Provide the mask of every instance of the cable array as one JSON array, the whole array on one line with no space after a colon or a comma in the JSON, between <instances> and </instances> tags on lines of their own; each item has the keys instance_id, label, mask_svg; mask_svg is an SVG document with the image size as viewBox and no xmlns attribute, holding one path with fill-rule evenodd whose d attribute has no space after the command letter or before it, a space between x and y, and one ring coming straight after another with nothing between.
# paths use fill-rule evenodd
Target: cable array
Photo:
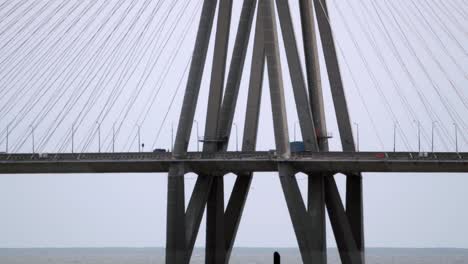
<instances>
[{"instance_id":1,"label":"cable array","mask_svg":"<svg viewBox=\"0 0 468 264\"><path fill-rule=\"evenodd\" d=\"M116 124L114 136L118 136L129 118L135 119L139 125L143 125L157 102L164 99L159 96L161 90L175 74L186 69L180 69L180 60L187 62L187 56L182 57L181 47L188 44L186 38L200 10L201 1L159 0L106 1L89 1L36 1L2 2L3 19L0 23L0 55L0 92L2 96L0 108L0 124L6 124L0 131L0 144L5 144L9 136L9 152L31 152L26 144L34 138L34 152L69 152L72 144L75 152L93 151L91 145L96 143L97 127L105 123ZM112 132L108 125L104 127L101 149L109 150L113 144L108 135ZM131 140L129 135L125 147L130 146ZM177 94L179 87L173 87ZM144 104L138 102L146 99Z\"/></svg>"},{"instance_id":2,"label":"cable array","mask_svg":"<svg viewBox=\"0 0 468 264\"><path fill-rule=\"evenodd\" d=\"M417 80L416 74L402 54L400 46L404 45L417 63L417 68L422 71L445 109L444 115L449 115L451 121L460 127L460 131L466 130L466 124L462 112L466 112L466 91L459 86L446 69L447 66L454 66L462 80L466 82L467 71L461 66L460 58L450 53L446 41L442 39L432 26L426 26L430 19L423 13L416 3L412 0L408 3L383 1L388 5L388 9L383 9L378 3L363 1L359 3L361 13L357 9L356 4L333 1L333 10L342 23L343 30L347 34L346 38L333 32L338 50L356 88L366 111L369 107L363 99L361 87L365 86L351 69L348 48L350 42L370 79L372 84L368 89L375 89L383 103L387 112L397 127L406 148L410 151L410 139L400 123L405 118L414 131L421 129L421 133L426 145L431 145L431 135L421 128L422 113L414 108L414 100L403 87L408 86L408 82L403 84L401 78L395 68L395 62L407 77L411 87L424 107L426 115L433 124L438 124L436 134L446 151L452 148L448 146L454 143L454 134L449 132L448 127L438 113L439 109L434 107L432 101L427 98L427 87L421 87ZM433 73L432 69L428 69L420 54L416 51L414 40L409 38L408 33L418 38L416 44L421 45L447 82L453 92L452 96L462 104L456 103L447 97L448 89L442 89L429 72ZM378 75L382 69L386 78L390 79L392 86L402 105L405 110L406 116L396 116L394 109L401 107L391 101L388 89L384 89ZM432 54L434 50L427 43L435 39L441 49L450 60L453 65L448 65ZM467 143L466 133L459 133L460 137ZM378 135L372 116L369 116L375 132ZM430 32L421 32L421 28L426 28ZM428 33L431 35L432 39L427 39ZM324 5L321 1L321 8L325 10ZM465 106L462 110L456 106ZM418 20L420 27L413 20ZM387 47L383 47L380 43L384 43ZM328 24L331 20L327 15ZM364 46L369 45L371 50ZM384 50L391 51L385 54ZM405 29L401 24L407 25ZM412 14L406 14L412 10ZM375 61L380 65L374 65ZM333 24L332 29L337 27Z\"/></svg>"},{"instance_id":3,"label":"cable array","mask_svg":"<svg viewBox=\"0 0 468 264\"><path fill-rule=\"evenodd\" d=\"M191 52L184 47L192 47L190 36L194 31L203 0L115 0L52 1L6 0L0 3L0 131L0 150L9 142L8 152L30 152L30 142L34 152L51 152L130 151L135 148L142 126L145 131L151 130L152 149L158 145L171 113L180 100L179 95L187 76ZM358 102L362 105L381 149L385 146L374 102L369 101L369 92L375 92L386 116L393 123L406 150L415 150L414 131L420 130L423 143L426 147L434 141L433 136L424 127L437 125L435 136L445 150L450 151L456 139L451 125L455 125L460 138L468 145L468 111L467 72L468 52L466 46L468 39L468 6L465 1L426 1L414 0L342 2L331 0L330 15L325 9L325 3L319 0L333 31L340 62L346 68L345 86L355 90Z\"/></svg>"}]
</instances>

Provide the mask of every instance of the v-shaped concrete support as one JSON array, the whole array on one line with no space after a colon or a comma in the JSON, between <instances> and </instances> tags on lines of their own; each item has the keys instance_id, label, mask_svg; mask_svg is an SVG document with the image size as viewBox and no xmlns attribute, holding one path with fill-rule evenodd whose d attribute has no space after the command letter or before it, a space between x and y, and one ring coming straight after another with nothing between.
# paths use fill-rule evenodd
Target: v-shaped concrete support
<instances>
[{"instance_id":1,"label":"v-shaped concrete support","mask_svg":"<svg viewBox=\"0 0 468 264\"><path fill-rule=\"evenodd\" d=\"M344 209L333 176L321 174L309 174L308 205L304 203L295 176L296 171L287 161L290 156L290 150L279 43L274 0L259 0L248 98L242 151L254 151L256 143L265 62L268 66L268 72L277 156L285 161L278 163L279 176L304 263L326 263L325 208L326 203L343 262L353 264L364 263L358 248L360 238L356 235L355 214L360 209L356 204L356 195L352 195L352 203L348 203L348 213ZM169 174L168 213L166 263L189 263L205 208L207 208L207 232L206 263L228 263L252 180L253 172L238 176L225 212L224 205L223 175L199 175L186 212L184 208L184 185L183 176L186 171L183 162L173 165ZM219 12L207 117L205 136L204 152L226 151L232 125L257 0L244 0L244 2L226 87L223 94L232 0L220 0ZM276 0L290 75L303 138L308 151L327 151L326 132L319 71L316 64L317 49L306 54L307 78L304 77L288 1ZM183 158L187 150L200 84L217 3L217 0L205 0L188 82L173 154L178 158ZM315 37L310 35L313 28L313 11L300 11L303 24L304 48L308 48ZM333 51L324 47L328 70L333 69ZM322 38L332 44L333 39L328 38L318 15ZM340 97L340 80L333 80L335 94ZM311 0L301 0L301 7L312 7ZM343 145L349 148L349 136L344 136ZM345 100L344 96L336 99L335 103ZM359 190L360 185L352 185L353 190ZM341 128L346 131L346 124L340 123ZM347 111L346 107L339 107L339 111ZM348 181L348 189L350 184L357 181Z\"/></svg>"}]
</instances>

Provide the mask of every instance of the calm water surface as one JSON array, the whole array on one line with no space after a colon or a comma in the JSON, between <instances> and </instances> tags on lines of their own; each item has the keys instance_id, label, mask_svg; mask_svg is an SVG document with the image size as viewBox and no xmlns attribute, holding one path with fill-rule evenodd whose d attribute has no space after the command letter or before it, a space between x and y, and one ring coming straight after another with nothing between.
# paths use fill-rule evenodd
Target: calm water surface
<instances>
[{"instance_id":1,"label":"calm water surface","mask_svg":"<svg viewBox=\"0 0 468 264\"><path fill-rule=\"evenodd\" d=\"M139 249L121 248L105 248L101 249L0 249L0 263L3 264L115 264L155 264L164 263L164 249L160 248L143 248ZM411 264L468 264L468 250L462 249L368 249L366 259L368 264L392 264L396 263ZM262 264L273 263L272 256L275 249L261 248L237 248L233 252L231 264ZM301 263L299 253L296 249L278 249L282 256L282 263L289 264L297 264ZM191 264L204 263L203 249L196 249L194 253ZM328 263L332 264L336 263L340 263L336 249L330 249Z\"/></svg>"}]
</instances>

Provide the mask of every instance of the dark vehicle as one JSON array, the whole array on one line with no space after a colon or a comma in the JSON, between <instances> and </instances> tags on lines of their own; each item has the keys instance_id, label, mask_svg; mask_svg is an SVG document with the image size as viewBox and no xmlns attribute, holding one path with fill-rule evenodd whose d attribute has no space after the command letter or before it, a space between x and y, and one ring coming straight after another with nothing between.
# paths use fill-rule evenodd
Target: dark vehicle
<instances>
[{"instance_id":1,"label":"dark vehicle","mask_svg":"<svg viewBox=\"0 0 468 264\"><path fill-rule=\"evenodd\" d=\"M162 149L156 148L158 149L154 149L153 152L154 153L165 153L168 151L166 149Z\"/></svg>"}]
</instances>

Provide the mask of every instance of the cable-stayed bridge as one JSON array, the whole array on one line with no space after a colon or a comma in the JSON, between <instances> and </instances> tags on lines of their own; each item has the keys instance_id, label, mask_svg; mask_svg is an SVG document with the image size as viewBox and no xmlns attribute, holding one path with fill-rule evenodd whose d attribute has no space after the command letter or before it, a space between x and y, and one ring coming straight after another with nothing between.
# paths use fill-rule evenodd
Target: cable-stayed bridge
<instances>
[{"instance_id":1,"label":"cable-stayed bridge","mask_svg":"<svg viewBox=\"0 0 468 264\"><path fill-rule=\"evenodd\" d=\"M265 172L273 172L277 170L277 163L287 161L298 171L339 173L377 172L466 172L468 164L468 153L449 153L443 152L439 153L397 152L384 153L378 152L329 152L325 153L303 152L293 153L289 159L282 159L273 152L263 151L255 152L227 152L206 154L201 152L190 152L182 159L174 159L171 153L155 153L139 152L111 153L57 154L52 153L42 154L22 154L0 155L0 174L19 173L138 173L167 172L173 163L184 162L188 172L202 172L207 173L215 171L225 175L231 173L238 174L252 171Z\"/></svg>"},{"instance_id":2,"label":"cable-stayed bridge","mask_svg":"<svg viewBox=\"0 0 468 264\"><path fill-rule=\"evenodd\" d=\"M465 88L468 76L467 29L468 6L462 0L438 1L364 1L343 3L332 0L301 0L294 3L286 0L247 0L237 3L231 0L153 1L149 0L115 1L24 1L0 2L0 95L1 144L5 146L5 152L0 154L0 173L89 173L168 172L166 263L189 263L205 208L207 212L206 263L228 263L254 173L261 171L278 173L304 263L326 263L325 209L327 210L343 263L364 263L364 238L362 172L468 172L468 155L465 151L468 143L468 96ZM191 172L199 175L189 203L185 206L184 175ZM234 173L238 176L225 210L223 175ZM308 175L308 200L304 202L295 175L298 171ZM338 173L346 174L346 196L344 205L333 176ZM237 120L239 107L243 109L244 127L240 151ZM144 150L143 138L151 133L152 148L170 148L169 152ZM264 108L271 115L271 128L261 127L260 115ZM272 137L271 150L257 151L257 145L265 137ZM329 127L337 131L339 146L336 151ZM205 120L204 137L199 137L199 120ZM180 116L175 125L169 123L179 108ZM379 146L360 151L370 140ZM262 92L269 92L270 100L262 100ZM355 102L360 110L355 110L350 101ZM271 108L260 105L269 101ZM289 135L293 126L294 141ZM236 151L230 150L235 141Z\"/></svg>"}]
</instances>

